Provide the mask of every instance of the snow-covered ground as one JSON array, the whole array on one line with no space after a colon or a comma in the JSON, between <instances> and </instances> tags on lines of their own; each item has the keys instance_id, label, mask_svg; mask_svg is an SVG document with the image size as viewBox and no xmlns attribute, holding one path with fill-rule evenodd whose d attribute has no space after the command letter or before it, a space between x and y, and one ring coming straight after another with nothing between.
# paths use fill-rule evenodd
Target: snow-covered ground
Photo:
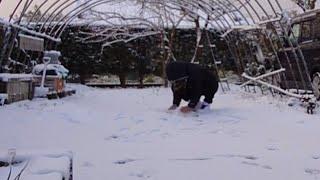
<instances>
[{"instance_id":1,"label":"snow-covered ground","mask_svg":"<svg viewBox=\"0 0 320 180\"><path fill-rule=\"evenodd\" d=\"M5 152L12 148L16 149L17 156L23 152L50 152L59 149L63 152L73 152L73 176L75 180L100 180L104 179L119 180L138 180L142 179L163 180L210 180L214 179L225 180L307 180L320 179L320 115L307 115L304 109L298 106L291 107L287 106L287 99L275 99L270 96L264 96L246 93L233 86L232 91L225 94L221 92L217 94L211 111L197 114L185 115L178 112L169 113L165 111L171 104L171 89L157 88L140 90L136 89L96 89L73 85L77 90L77 95L58 100L37 99L0 107L0 151ZM33 161L26 170L26 174L38 173L31 170ZM6 177L6 171L0 169L0 177ZM22 176L21 180L27 179Z\"/></svg>"}]
</instances>

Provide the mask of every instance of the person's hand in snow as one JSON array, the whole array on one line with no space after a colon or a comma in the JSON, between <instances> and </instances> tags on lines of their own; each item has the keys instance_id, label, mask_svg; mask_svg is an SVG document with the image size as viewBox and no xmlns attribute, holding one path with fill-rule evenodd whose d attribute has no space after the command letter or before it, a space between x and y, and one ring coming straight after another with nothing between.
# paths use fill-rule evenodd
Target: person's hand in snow
<instances>
[{"instance_id":1,"label":"person's hand in snow","mask_svg":"<svg viewBox=\"0 0 320 180\"><path fill-rule=\"evenodd\" d=\"M167 110L171 111L175 110L179 107L178 106L174 104Z\"/></svg>"},{"instance_id":2,"label":"person's hand in snow","mask_svg":"<svg viewBox=\"0 0 320 180\"><path fill-rule=\"evenodd\" d=\"M190 106L185 106L183 107L179 110L183 113L189 113L193 111L195 109L188 107Z\"/></svg>"}]
</instances>

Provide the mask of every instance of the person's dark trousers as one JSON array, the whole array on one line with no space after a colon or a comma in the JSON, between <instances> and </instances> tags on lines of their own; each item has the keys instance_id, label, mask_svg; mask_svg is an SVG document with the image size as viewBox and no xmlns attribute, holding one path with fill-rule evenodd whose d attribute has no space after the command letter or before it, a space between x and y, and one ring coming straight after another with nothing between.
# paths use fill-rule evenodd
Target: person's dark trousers
<instances>
[{"instance_id":1,"label":"person's dark trousers","mask_svg":"<svg viewBox=\"0 0 320 180\"><path fill-rule=\"evenodd\" d=\"M209 103L207 104L212 104L213 100L213 99L215 95L218 90L218 82L213 82L212 88L211 89L207 89L204 94L205 97L204 102Z\"/></svg>"}]
</instances>

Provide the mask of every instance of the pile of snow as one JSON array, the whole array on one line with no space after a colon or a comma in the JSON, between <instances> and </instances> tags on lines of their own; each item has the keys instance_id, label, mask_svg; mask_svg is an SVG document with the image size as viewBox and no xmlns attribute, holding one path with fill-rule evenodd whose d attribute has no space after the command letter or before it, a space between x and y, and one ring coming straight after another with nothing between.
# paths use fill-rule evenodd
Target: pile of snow
<instances>
[{"instance_id":1,"label":"pile of snow","mask_svg":"<svg viewBox=\"0 0 320 180\"><path fill-rule=\"evenodd\" d=\"M319 111L314 115L308 115L300 105L288 107L288 98L274 98L270 95L253 94L242 91L236 86L232 86L232 90L226 93L218 92L211 107L211 111L184 115L177 111L169 113L167 109L172 103L172 94L170 88L130 89L98 89L77 85L72 85L77 91L76 95L57 100L36 99L32 101L23 101L0 108L1 125L0 130L0 148L4 151L13 147L20 151L24 150L30 152L57 149L65 149L74 153L73 160L73 178L79 180L123 179L134 180L142 179L157 180L193 180L197 179L206 180L218 179L223 180L243 179L248 180L281 180L285 179L296 180L313 180L320 177L320 149L319 138L320 116ZM0 171L1 177L5 177L8 171ZM45 164L41 168L45 169L50 164Z\"/></svg>"},{"instance_id":2,"label":"pile of snow","mask_svg":"<svg viewBox=\"0 0 320 180\"><path fill-rule=\"evenodd\" d=\"M44 53L44 57L46 57L50 58L51 65L52 64L60 64L59 57L61 56L61 52L59 51L52 50L50 51L45 51Z\"/></svg>"},{"instance_id":3,"label":"pile of snow","mask_svg":"<svg viewBox=\"0 0 320 180\"><path fill-rule=\"evenodd\" d=\"M0 25L9 26L10 23L9 22L5 20L0 17Z\"/></svg>"},{"instance_id":4,"label":"pile of snow","mask_svg":"<svg viewBox=\"0 0 320 180\"><path fill-rule=\"evenodd\" d=\"M30 152L32 153L23 152L19 152L11 157L11 155L4 152L0 152L0 161L5 162L8 166L4 167L0 167L0 179L7 179L10 169L10 165L8 165L12 160L12 171L10 180L16 177L21 173L20 179L27 180L54 180L69 179L70 175L71 175L70 171L70 167L72 164L72 153L67 152L65 153L42 153L36 152L38 153Z\"/></svg>"},{"instance_id":5,"label":"pile of snow","mask_svg":"<svg viewBox=\"0 0 320 180\"><path fill-rule=\"evenodd\" d=\"M51 51L46 51L44 52L44 56L53 56L60 57L61 56L61 52L59 51L53 50L49 50Z\"/></svg>"},{"instance_id":6,"label":"pile of snow","mask_svg":"<svg viewBox=\"0 0 320 180\"><path fill-rule=\"evenodd\" d=\"M70 71L63 66L64 65L56 64L48 64L47 67L47 71L50 71L51 70L55 72L54 76L55 75L62 76L64 78L66 78L68 76L69 72ZM33 69L32 73L38 75L42 75L43 71L45 67L45 65L43 64L40 64L36 65ZM48 73L47 75L49 75Z\"/></svg>"}]
</instances>

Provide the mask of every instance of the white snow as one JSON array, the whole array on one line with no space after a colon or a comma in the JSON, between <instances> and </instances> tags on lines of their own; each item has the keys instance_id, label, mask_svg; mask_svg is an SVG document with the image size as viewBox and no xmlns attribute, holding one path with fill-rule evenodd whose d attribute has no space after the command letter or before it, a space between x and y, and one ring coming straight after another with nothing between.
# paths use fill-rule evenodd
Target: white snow
<instances>
[{"instance_id":1,"label":"white snow","mask_svg":"<svg viewBox=\"0 0 320 180\"><path fill-rule=\"evenodd\" d=\"M61 56L61 52L59 51L53 50L49 50L51 51L46 51L44 52L45 56L52 56L53 55L59 57Z\"/></svg>"},{"instance_id":2,"label":"white snow","mask_svg":"<svg viewBox=\"0 0 320 180\"><path fill-rule=\"evenodd\" d=\"M73 153L73 178L79 180L90 180L113 179L130 180L141 179L164 180L210 180L214 179L225 180L241 179L246 180L312 180L320 178L320 147L319 138L320 116L318 111L316 115L307 115L304 109L295 103L290 108L287 104L289 99L242 92L237 86L232 86L232 91L225 94L219 92L216 96L210 112L186 115L176 112L169 113L165 110L171 105L172 97L170 88L132 89L95 89L77 85L72 85L77 91L76 95L57 100L36 99L32 101L25 101L0 107L0 149L5 152L9 149L16 148L18 157L21 151L35 153L39 151L50 152L54 149L62 149ZM64 168L66 161L62 160L51 166L45 158L42 169L50 170ZM4 171L0 167L0 176L5 178Z\"/></svg>"},{"instance_id":3,"label":"white snow","mask_svg":"<svg viewBox=\"0 0 320 180\"><path fill-rule=\"evenodd\" d=\"M28 180L61 180L64 176L67 180L70 175L70 165L72 161L72 153L67 152L63 153L47 153L37 152L35 155L34 153L20 152L18 150L18 156L14 158L14 162L19 162L12 165L12 173L10 179L14 179L21 171L25 166L25 170L22 172L21 179ZM0 170L0 179L7 179L10 167L2 167ZM6 152L0 152L0 156L0 160L5 161L5 158L1 158L6 156Z\"/></svg>"},{"instance_id":4,"label":"white snow","mask_svg":"<svg viewBox=\"0 0 320 180\"><path fill-rule=\"evenodd\" d=\"M27 81L31 81L33 77L33 75L31 74L16 74L4 73L0 73L0 81L7 82L11 79L18 79Z\"/></svg>"},{"instance_id":5,"label":"white snow","mask_svg":"<svg viewBox=\"0 0 320 180\"><path fill-rule=\"evenodd\" d=\"M62 75L60 76L66 77L68 75L69 71L69 70L64 67L63 65L57 64L48 64L46 68L48 72L48 70L53 70L55 71L57 75ZM40 64L36 65L33 69L32 73L38 75L42 75L42 72L45 66L43 65L45 64Z\"/></svg>"},{"instance_id":6,"label":"white snow","mask_svg":"<svg viewBox=\"0 0 320 180\"><path fill-rule=\"evenodd\" d=\"M36 37L23 34L22 35L21 33L17 35L20 37L22 37L30 39L44 42L44 39Z\"/></svg>"},{"instance_id":7,"label":"white snow","mask_svg":"<svg viewBox=\"0 0 320 180\"><path fill-rule=\"evenodd\" d=\"M35 87L34 93L34 97L47 97L47 95L49 92L49 88L43 87Z\"/></svg>"}]
</instances>

